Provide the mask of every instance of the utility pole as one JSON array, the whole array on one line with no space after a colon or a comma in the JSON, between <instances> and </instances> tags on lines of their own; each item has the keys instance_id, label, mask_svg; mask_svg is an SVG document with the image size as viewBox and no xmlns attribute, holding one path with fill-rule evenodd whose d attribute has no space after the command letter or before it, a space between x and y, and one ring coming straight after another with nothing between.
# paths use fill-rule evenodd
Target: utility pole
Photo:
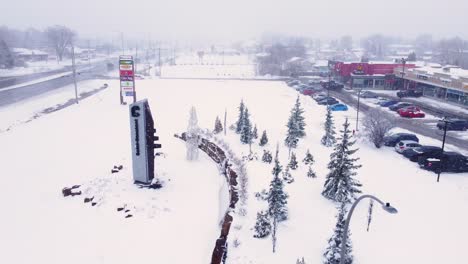
<instances>
[{"instance_id":1,"label":"utility pole","mask_svg":"<svg viewBox=\"0 0 468 264\"><path fill-rule=\"evenodd\" d=\"M91 67L91 61L90 46L90 40L87 41L88 49L87 53L88 61L88 66Z\"/></svg>"},{"instance_id":2,"label":"utility pole","mask_svg":"<svg viewBox=\"0 0 468 264\"><path fill-rule=\"evenodd\" d=\"M72 63L73 79L75 91L75 100L77 104L79 103L77 87L76 76L75 58L74 47L73 43L71 46L72 56Z\"/></svg>"},{"instance_id":3,"label":"utility pole","mask_svg":"<svg viewBox=\"0 0 468 264\"><path fill-rule=\"evenodd\" d=\"M406 59L404 58L402 58L402 62L403 66L402 75L403 89L407 88L406 87L405 83L406 84L404 77L405 75L405 69Z\"/></svg>"},{"instance_id":4,"label":"utility pole","mask_svg":"<svg viewBox=\"0 0 468 264\"><path fill-rule=\"evenodd\" d=\"M122 55L125 55L124 40L123 32L119 32L121 33L121 37L122 51Z\"/></svg>"},{"instance_id":5,"label":"utility pole","mask_svg":"<svg viewBox=\"0 0 468 264\"><path fill-rule=\"evenodd\" d=\"M224 122L224 133L226 137L227 128L226 126L227 124L227 109L225 109Z\"/></svg>"},{"instance_id":6,"label":"utility pole","mask_svg":"<svg viewBox=\"0 0 468 264\"><path fill-rule=\"evenodd\" d=\"M358 95L357 110L356 126L355 132L356 131L358 131L359 114L360 108L360 96L362 91L362 87L360 90L359 88Z\"/></svg>"},{"instance_id":7,"label":"utility pole","mask_svg":"<svg viewBox=\"0 0 468 264\"><path fill-rule=\"evenodd\" d=\"M440 176L441 173L444 166L444 158L443 156L445 143L446 137L447 127L449 122L446 117L441 121L444 121L445 125L444 126L444 132L442 146L440 161L440 166L438 170L437 182L439 182Z\"/></svg>"}]
</instances>

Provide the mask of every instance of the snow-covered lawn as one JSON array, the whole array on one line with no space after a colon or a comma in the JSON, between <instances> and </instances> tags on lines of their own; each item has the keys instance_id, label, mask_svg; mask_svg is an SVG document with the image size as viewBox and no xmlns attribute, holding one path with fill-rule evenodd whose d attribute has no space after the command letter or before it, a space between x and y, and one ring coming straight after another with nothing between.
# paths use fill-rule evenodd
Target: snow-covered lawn
<instances>
[{"instance_id":1,"label":"snow-covered lawn","mask_svg":"<svg viewBox=\"0 0 468 264\"><path fill-rule=\"evenodd\" d=\"M189 264L208 263L219 231L220 213L223 209L225 183L216 166L203 153L199 162L186 162L185 157L185 144L172 135L186 130L190 106L196 106L200 127L213 129L216 115L222 120L226 109L228 126L236 121L238 104L243 99L259 132L267 131L269 144L264 148L273 151L279 142L281 165L286 166L288 152L284 145L287 120L298 94L282 82L257 81L183 80L154 79L137 81L138 97L149 99L165 158L157 158L156 171L167 184L161 190L141 190L131 184L128 108L120 106L118 100L118 81L112 81L109 88L77 105L43 117L0 134L1 181L0 192L4 213L0 220L0 247L4 253L0 254L0 263L148 263ZM357 145L360 149L357 154L363 167L358 171L358 179L363 185L363 192L375 195L397 207L398 215L388 215L376 205L370 231L366 232L367 203L363 202L356 210L351 223L354 263L464 263L465 248L468 243L468 174L443 174L438 184L434 173L422 170L390 148L375 149L371 144L360 138ZM249 192L246 217L235 214L229 238L228 264L294 263L298 257L304 257L307 263L320 263L335 223L336 205L321 196L331 149L323 147L320 143L323 132L322 124L325 118L325 107L317 105L312 98L300 95L300 100L305 110L307 137L299 141L299 147L295 151L300 162L308 148L317 162L312 166L319 178L306 178L307 167L301 162L298 169L291 172L296 181L286 186L290 219L279 224L277 253L272 253L271 237L264 239L253 238L256 212L267 207L267 202L255 199L254 193L268 188L273 165L255 161L248 162ZM105 202L95 207L82 203L83 196L62 198L61 187L82 183ZM238 135L229 130L227 136L220 135L239 156L248 154L248 146L240 144ZM334 112L336 129L341 129L345 117L355 118L355 111ZM126 219L115 208L124 204L130 207L134 217ZM109 174L113 165L124 165L124 170L116 174ZM257 143L252 146L260 158L264 150ZM13 115L22 108L18 105L7 110ZM435 140L423 138L429 143Z\"/></svg>"}]
</instances>

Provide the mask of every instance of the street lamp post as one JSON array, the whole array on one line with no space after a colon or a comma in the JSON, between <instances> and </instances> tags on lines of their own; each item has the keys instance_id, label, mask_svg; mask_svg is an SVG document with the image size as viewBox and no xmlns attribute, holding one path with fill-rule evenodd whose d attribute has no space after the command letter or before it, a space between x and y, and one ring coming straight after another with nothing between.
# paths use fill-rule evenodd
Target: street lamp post
<instances>
[{"instance_id":1,"label":"street lamp post","mask_svg":"<svg viewBox=\"0 0 468 264\"><path fill-rule=\"evenodd\" d=\"M450 123L450 121L445 118L444 119L440 120L444 122L444 132L442 146L441 155L440 166L438 170L437 182L439 182L441 172L444 166L444 160L443 155L445 143L447 130L448 123Z\"/></svg>"},{"instance_id":2,"label":"street lamp post","mask_svg":"<svg viewBox=\"0 0 468 264\"><path fill-rule=\"evenodd\" d=\"M360 97L362 90L362 88L360 88L358 92L357 110L356 126L356 129L354 130L358 131L359 114L360 108Z\"/></svg>"},{"instance_id":3,"label":"street lamp post","mask_svg":"<svg viewBox=\"0 0 468 264\"><path fill-rule=\"evenodd\" d=\"M405 73L405 69L406 59L404 58L402 58L403 69L401 75L402 75L403 89L405 89L405 81L404 77Z\"/></svg>"},{"instance_id":4,"label":"street lamp post","mask_svg":"<svg viewBox=\"0 0 468 264\"><path fill-rule=\"evenodd\" d=\"M360 201L366 198L376 201L380 204L382 205L382 209L383 209L387 212L392 214L396 214L398 212L397 209L391 206L390 203L385 203L383 202L378 198L372 195L362 195L355 201L351 207L350 211L348 213L344 228L344 230L341 243L340 256L340 264L344 264L345 262L345 255L347 236L351 217L355 208Z\"/></svg>"}]
</instances>

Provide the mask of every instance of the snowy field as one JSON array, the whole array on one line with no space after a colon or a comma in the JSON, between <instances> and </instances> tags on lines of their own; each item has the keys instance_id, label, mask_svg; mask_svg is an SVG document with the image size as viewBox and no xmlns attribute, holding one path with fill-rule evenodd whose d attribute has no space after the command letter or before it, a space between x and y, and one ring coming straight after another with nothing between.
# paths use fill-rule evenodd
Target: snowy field
<instances>
[{"instance_id":1,"label":"snowy field","mask_svg":"<svg viewBox=\"0 0 468 264\"><path fill-rule=\"evenodd\" d=\"M202 60L195 54L182 54L176 58L176 65L164 65L161 70L161 76L168 78L224 78L228 79L237 78L244 79L255 78L256 72L256 65L252 63L248 56L244 55L227 55L223 57L218 55L214 55L208 54L204 55Z\"/></svg>"},{"instance_id":2,"label":"snowy field","mask_svg":"<svg viewBox=\"0 0 468 264\"><path fill-rule=\"evenodd\" d=\"M243 99L259 132L267 131L269 142L264 148L272 151L279 142L281 166L287 164L287 150L284 146L287 120L298 94L282 82L254 81L175 80L137 80L138 98L148 98L165 156L157 158L156 171L166 185L160 190L137 189L131 182L128 108L118 105L118 81L109 81L109 88L73 106L22 125L0 135L1 182L0 198L3 202L3 215L0 219L1 248L0 263L126 263L208 264L219 230L220 214L227 206L223 204L226 185L215 164L202 153L199 162L186 162L185 145L172 135L186 130L190 106L196 106L200 127L212 129L216 116L223 118L226 109L228 126L236 121L239 102ZM468 174L442 174L440 183L436 183L436 174L422 170L390 148L376 149L359 135L357 156L361 158L357 177L362 184L363 193L373 194L395 206L400 212L391 216L376 206L370 231L366 232L367 203L363 202L356 210L351 223L353 251L356 264L415 263L465 263L465 249L468 242ZM324 250L335 225L336 205L321 196L331 149L321 146L325 108L316 104L311 98L301 95L300 100L305 110L307 136L299 142L299 148L294 150L300 162L309 148L316 161L313 167L319 178L306 178L307 167L301 162L298 169L290 172L296 180L285 188L290 197L288 201L289 219L279 224L277 252L272 254L271 236L265 239L252 238L257 211L267 208L267 202L255 199L254 193L268 188L273 165L255 161L248 162L249 192L246 217L235 215L228 241L229 245L227 264L295 263L297 258L304 257L307 263L321 263ZM239 156L248 154L248 146L240 144L238 135L229 130L227 136L220 135ZM81 183L84 196L62 198L61 188ZM35 111L29 103L1 110L13 116ZM337 131L347 116L354 119L355 111L334 112ZM83 203L83 197L94 196L98 203L95 207ZM115 208L126 205L133 217L127 218ZM125 168L117 174L110 174L111 167L122 164ZM1 127L7 127L16 120L0 118ZM264 150L255 143L253 149L260 158ZM428 144L441 142L426 138L421 139Z\"/></svg>"}]
</instances>

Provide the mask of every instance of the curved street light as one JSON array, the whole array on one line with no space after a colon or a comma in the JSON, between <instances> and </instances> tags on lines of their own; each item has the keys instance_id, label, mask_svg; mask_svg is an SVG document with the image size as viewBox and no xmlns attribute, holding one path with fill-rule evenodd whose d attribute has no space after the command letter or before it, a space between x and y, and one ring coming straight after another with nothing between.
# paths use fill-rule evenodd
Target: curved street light
<instances>
[{"instance_id":1,"label":"curved street light","mask_svg":"<svg viewBox=\"0 0 468 264\"><path fill-rule=\"evenodd\" d=\"M355 208L360 201L366 198L368 198L375 201L382 205L382 209L387 212L392 214L396 214L398 212L396 208L390 205L390 203L385 203L383 202L378 198L372 195L362 195L354 202L349 212L348 213L346 221L342 238L340 253L340 264L344 264L345 263L345 259L344 255L345 255L347 236L351 217Z\"/></svg>"}]
</instances>

